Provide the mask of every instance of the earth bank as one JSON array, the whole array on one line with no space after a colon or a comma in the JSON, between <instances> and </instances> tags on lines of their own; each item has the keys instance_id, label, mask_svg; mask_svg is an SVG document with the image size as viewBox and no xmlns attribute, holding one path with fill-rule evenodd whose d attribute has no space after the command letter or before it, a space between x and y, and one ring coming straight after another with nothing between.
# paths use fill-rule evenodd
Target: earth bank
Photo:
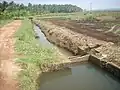
<instances>
[{"instance_id":1,"label":"earth bank","mask_svg":"<svg viewBox=\"0 0 120 90\"><path fill-rule=\"evenodd\" d=\"M37 25L41 28L43 32L46 36L49 41L56 44L57 45L61 47L63 47L74 53L74 55L78 55L83 56L89 54L91 56L98 57L94 60L92 60L90 56L89 60L91 61L96 64L97 64L103 68L105 68L109 71L114 73L115 75L117 72L117 76L119 76L120 74L120 62L119 60L120 56L119 52L120 54L120 49L119 45L116 45L116 43L110 42L105 41L97 39L98 38L91 37L87 35L81 33L77 33L73 31L72 31L69 29L64 27L60 27L56 25L53 24L53 23L46 21L35 21L36 25Z\"/></svg>"}]
</instances>

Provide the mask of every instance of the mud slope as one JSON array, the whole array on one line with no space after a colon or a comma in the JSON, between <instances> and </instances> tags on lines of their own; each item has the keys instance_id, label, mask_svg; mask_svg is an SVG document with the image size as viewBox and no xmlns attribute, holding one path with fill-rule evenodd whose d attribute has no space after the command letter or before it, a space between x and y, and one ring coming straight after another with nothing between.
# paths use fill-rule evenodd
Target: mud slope
<instances>
[{"instance_id":1,"label":"mud slope","mask_svg":"<svg viewBox=\"0 0 120 90\"><path fill-rule=\"evenodd\" d=\"M18 69L16 65L14 63L14 53L15 55L14 50L14 41L15 41L13 37L14 34L16 30L20 27L21 23L21 21L19 20L15 20L17 21L13 21L13 22L8 24L1 28L0 29L0 90L16 90L18 89L17 85L17 81L13 79L13 77L17 71Z\"/></svg>"}]
</instances>

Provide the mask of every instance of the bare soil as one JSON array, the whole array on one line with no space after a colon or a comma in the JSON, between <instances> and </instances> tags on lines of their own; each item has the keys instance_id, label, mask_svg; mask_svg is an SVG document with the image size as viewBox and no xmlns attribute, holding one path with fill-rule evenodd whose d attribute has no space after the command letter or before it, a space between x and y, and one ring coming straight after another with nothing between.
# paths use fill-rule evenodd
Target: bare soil
<instances>
[{"instance_id":1,"label":"bare soil","mask_svg":"<svg viewBox=\"0 0 120 90\"><path fill-rule=\"evenodd\" d=\"M15 62L14 59L15 61L14 43L15 43L14 34L19 27L20 27L21 23L21 21L20 20L16 20L6 25L1 28L0 29L0 90L17 90L18 88L18 84L17 80L14 79L15 76L18 71L19 68L16 66L14 62Z\"/></svg>"},{"instance_id":2,"label":"bare soil","mask_svg":"<svg viewBox=\"0 0 120 90\"><path fill-rule=\"evenodd\" d=\"M80 33L74 32L72 30L65 28L60 27L51 23L51 22L42 21L38 22L37 21L35 22L39 24L40 22L40 28L42 28L41 30L43 31L47 38L50 42L54 43L59 46L67 49L72 52L73 52L74 55L80 55L82 56L90 52L92 48L93 49L99 47L104 44L107 43L107 42L100 40L97 39L86 35Z\"/></svg>"},{"instance_id":3,"label":"bare soil","mask_svg":"<svg viewBox=\"0 0 120 90\"><path fill-rule=\"evenodd\" d=\"M101 59L103 59L107 62L112 62L117 65L120 66L120 45L115 43L118 43L120 40L119 38L120 36L113 33L111 33L101 30L102 31L95 30L97 29L105 29L103 25L99 24L102 25L98 27L95 23L81 22L85 24L82 25L80 25L80 22L72 21L58 20L40 21L36 20L35 22L39 25L40 25L41 30L42 30L50 42L54 43L59 46L67 49L72 52L76 55L82 55L80 56L87 54L94 55ZM111 27L108 27L107 31L109 31L109 28ZM91 27L95 24L94 28ZM90 24L88 25L84 25L86 24ZM85 29L80 29L83 28ZM118 22L117 24L119 24Z\"/></svg>"},{"instance_id":4,"label":"bare soil","mask_svg":"<svg viewBox=\"0 0 120 90\"><path fill-rule=\"evenodd\" d=\"M106 31L110 30L113 25L115 25L116 22L117 24L120 23L120 22L116 21L117 22L113 21L109 22L110 21L98 22L90 22L78 21L64 20L57 20L51 19L53 20L48 20L51 22L56 25L63 27L65 27L75 32L83 34L97 39L100 40L106 41L109 42L118 43L120 40L120 36L115 34L111 32L107 32L106 34Z\"/></svg>"}]
</instances>

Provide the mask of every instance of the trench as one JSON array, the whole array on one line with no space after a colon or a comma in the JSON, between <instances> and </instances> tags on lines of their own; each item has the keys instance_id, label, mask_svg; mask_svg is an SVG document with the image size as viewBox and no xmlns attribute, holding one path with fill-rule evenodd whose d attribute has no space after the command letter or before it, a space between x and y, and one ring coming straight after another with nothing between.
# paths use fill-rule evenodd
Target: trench
<instances>
[{"instance_id":1,"label":"trench","mask_svg":"<svg viewBox=\"0 0 120 90\"><path fill-rule=\"evenodd\" d=\"M41 44L45 47L50 48L54 48L54 47L61 53L67 57L73 56L73 54L67 50L58 46L56 46L56 45L49 42L46 38L46 37L42 32L38 26L34 25L34 30L36 34L36 36L39 40Z\"/></svg>"},{"instance_id":2,"label":"trench","mask_svg":"<svg viewBox=\"0 0 120 90\"><path fill-rule=\"evenodd\" d=\"M38 90L120 90L120 81L115 77L111 74L96 66L90 63L86 63L88 64L75 65L63 70L53 72L49 72L43 73L40 75L40 89ZM45 35L41 32L40 28L35 25L34 24L34 29L37 36L39 40L44 47L48 47L52 48L53 47L57 47L57 48L61 53L67 57L72 56L73 56L73 54L67 50L59 47L51 43L47 40Z\"/></svg>"}]
</instances>

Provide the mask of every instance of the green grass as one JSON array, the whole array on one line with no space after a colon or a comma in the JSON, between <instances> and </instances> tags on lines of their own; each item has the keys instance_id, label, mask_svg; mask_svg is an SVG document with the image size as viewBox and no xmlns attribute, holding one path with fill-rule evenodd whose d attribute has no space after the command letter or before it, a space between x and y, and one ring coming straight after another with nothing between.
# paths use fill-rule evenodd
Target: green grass
<instances>
[{"instance_id":1,"label":"green grass","mask_svg":"<svg viewBox=\"0 0 120 90\"><path fill-rule=\"evenodd\" d=\"M49 48L45 48L41 45L40 44L38 40L36 40L34 36L35 36L33 29L33 27L30 21L28 20L23 20L22 22L22 26L20 28L16 33L15 38L16 36L16 50L18 54L19 55L20 55L18 59L16 61L21 67L22 69L19 74L18 77L18 78L20 82L20 89L23 90L38 90L39 84L40 83L36 83L40 73L40 66L41 68L43 64L53 63L57 60L55 60L56 56L54 52L53 53L53 49Z\"/></svg>"},{"instance_id":2,"label":"green grass","mask_svg":"<svg viewBox=\"0 0 120 90\"><path fill-rule=\"evenodd\" d=\"M1 27L6 24L12 21L13 20L0 20L0 27Z\"/></svg>"},{"instance_id":3,"label":"green grass","mask_svg":"<svg viewBox=\"0 0 120 90\"><path fill-rule=\"evenodd\" d=\"M36 19L41 19L52 18L63 19L67 20L66 19L74 20L84 18L84 16L85 16L83 12L77 12L75 13L52 13L39 15L35 16Z\"/></svg>"},{"instance_id":4,"label":"green grass","mask_svg":"<svg viewBox=\"0 0 120 90\"><path fill-rule=\"evenodd\" d=\"M70 13L55 13L43 14L35 16L34 18L38 20L39 19L46 19L53 18L57 19L72 20L82 20L80 19L85 20L93 20L97 17L103 20L109 20L118 19L119 18L120 20L120 12L106 12L108 11L105 12L101 11L103 12L99 12L93 11L92 14L84 12L80 12Z\"/></svg>"}]
</instances>

